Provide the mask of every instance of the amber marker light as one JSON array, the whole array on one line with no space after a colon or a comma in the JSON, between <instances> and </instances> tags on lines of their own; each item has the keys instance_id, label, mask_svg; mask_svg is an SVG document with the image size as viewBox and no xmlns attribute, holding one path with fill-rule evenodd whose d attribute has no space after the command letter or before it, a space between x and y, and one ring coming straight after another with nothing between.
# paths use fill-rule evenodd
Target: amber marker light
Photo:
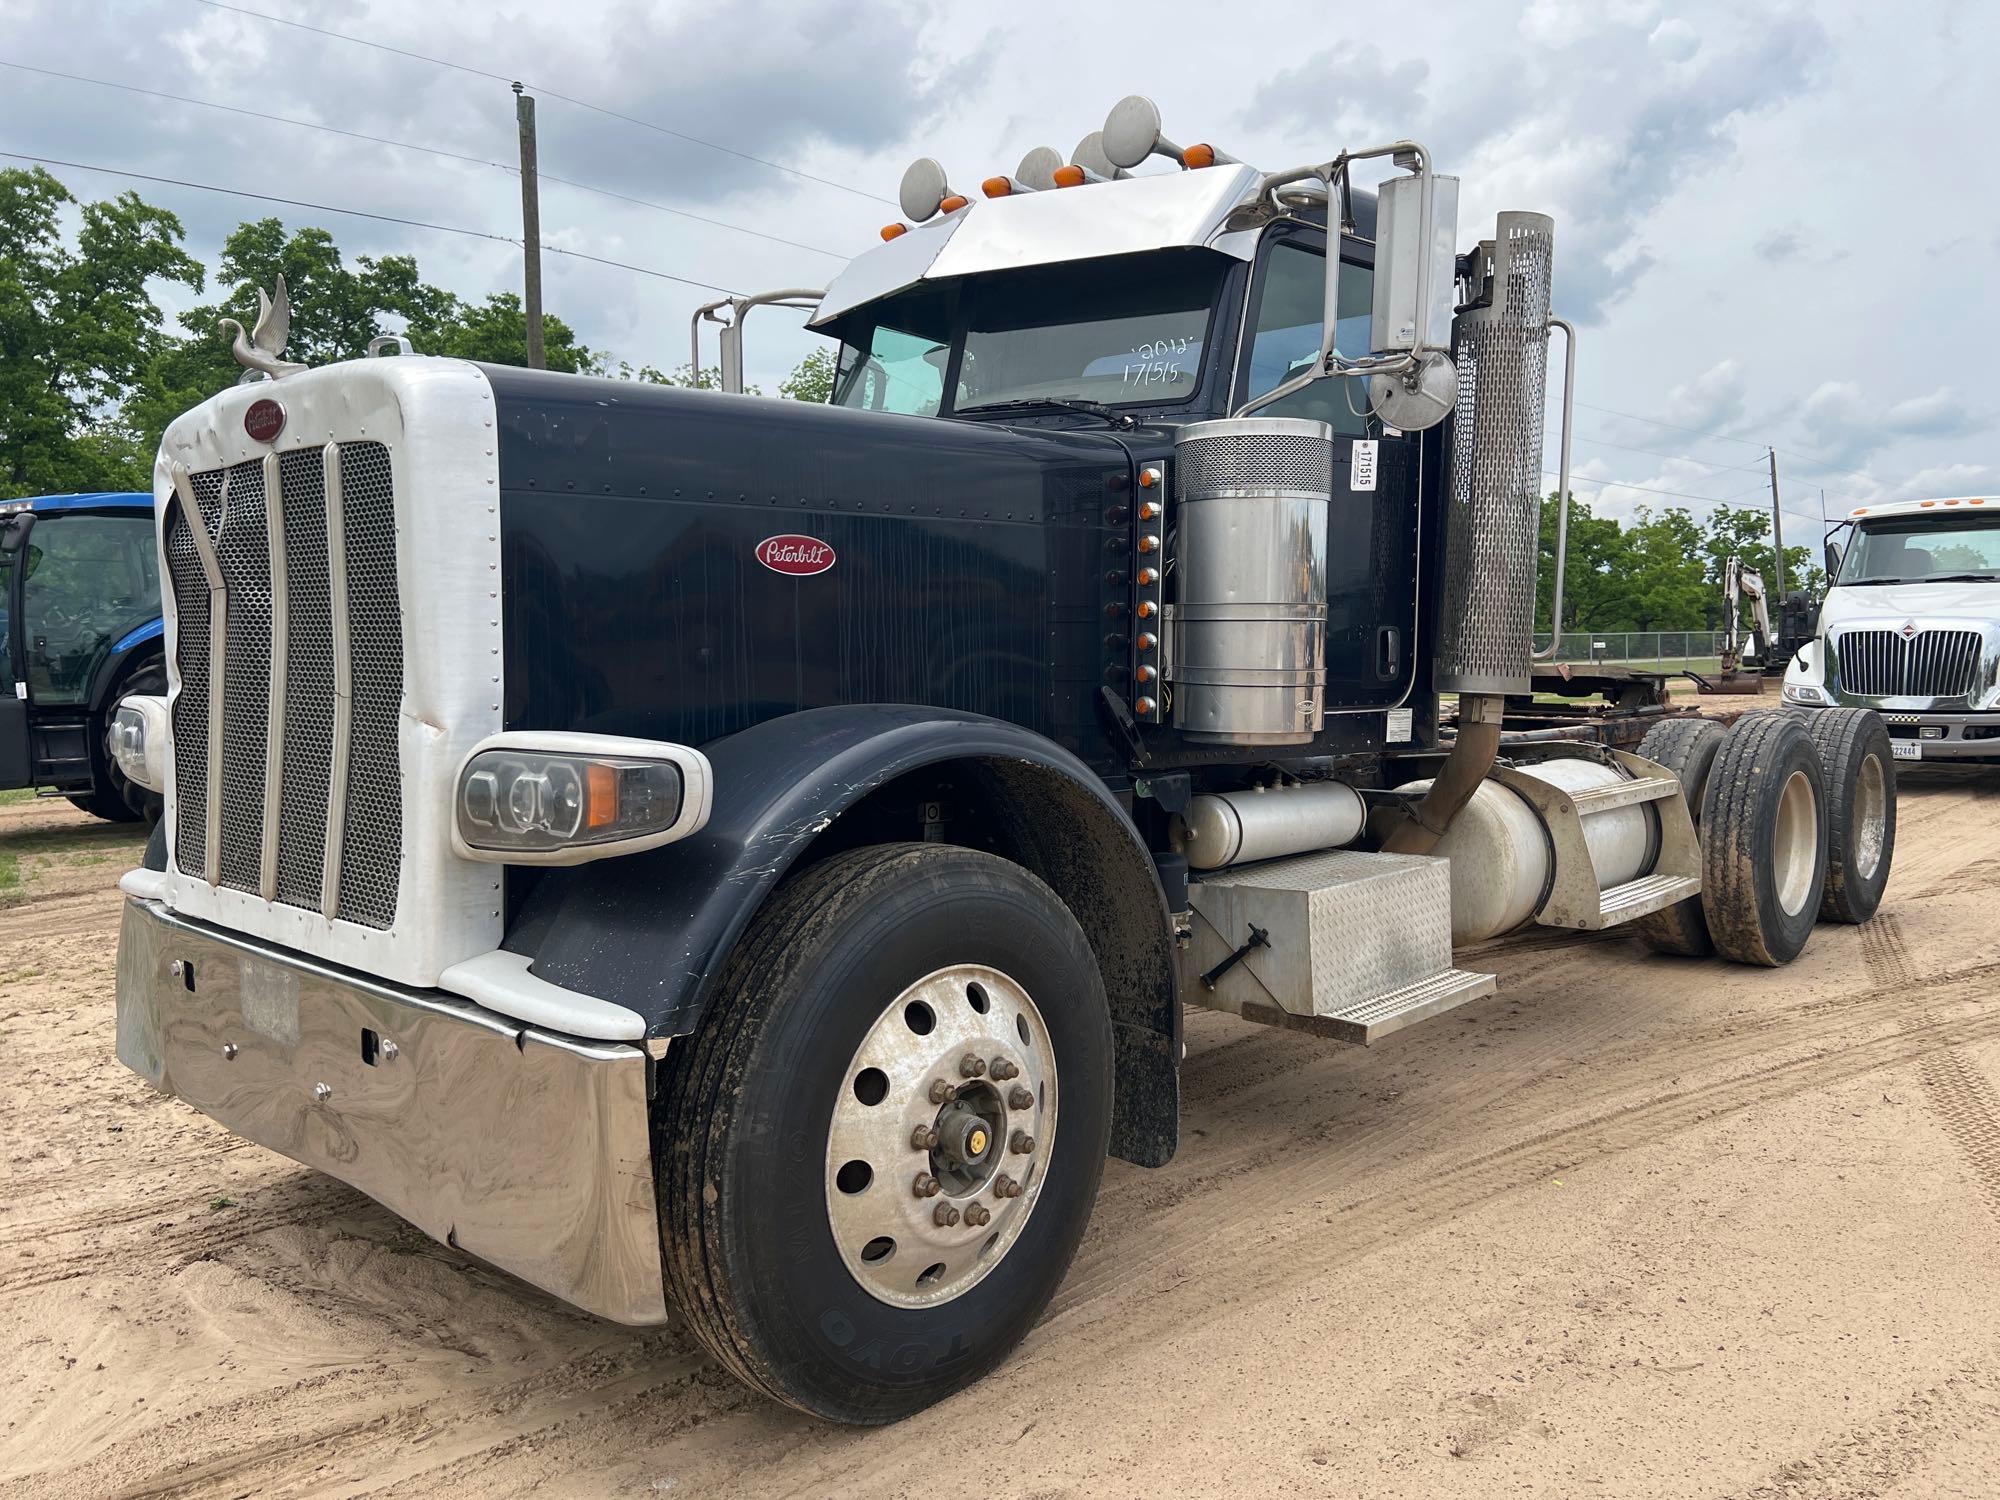
<instances>
[{"instance_id":1,"label":"amber marker light","mask_svg":"<svg viewBox=\"0 0 2000 1500\"><path fill-rule=\"evenodd\" d=\"M1083 167L1071 164L1057 168L1051 176L1058 187L1072 187L1082 185L1086 182L1086 173Z\"/></svg>"},{"instance_id":2,"label":"amber marker light","mask_svg":"<svg viewBox=\"0 0 2000 1500\"><path fill-rule=\"evenodd\" d=\"M1184 166L1191 169L1205 168L1214 165L1216 158L1215 150L1211 145L1198 143L1185 148L1182 158Z\"/></svg>"},{"instance_id":3,"label":"amber marker light","mask_svg":"<svg viewBox=\"0 0 2000 1500\"><path fill-rule=\"evenodd\" d=\"M1157 608L1153 602L1149 600L1140 602L1135 611L1138 617L1143 619L1150 618L1157 612Z\"/></svg>"},{"instance_id":4,"label":"amber marker light","mask_svg":"<svg viewBox=\"0 0 2000 1500\"><path fill-rule=\"evenodd\" d=\"M880 236L884 242L892 241L908 232L908 226L901 223L892 223L881 227Z\"/></svg>"},{"instance_id":5,"label":"amber marker light","mask_svg":"<svg viewBox=\"0 0 2000 1500\"><path fill-rule=\"evenodd\" d=\"M1004 176L996 176L983 180L982 189L985 196L990 199L1008 196L1013 192L1012 180Z\"/></svg>"},{"instance_id":6,"label":"amber marker light","mask_svg":"<svg viewBox=\"0 0 2000 1500\"><path fill-rule=\"evenodd\" d=\"M967 206L969 201L964 195L953 194L944 198L939 204L939 211L944 214L953 213Z\"/></svg>"}]
</instances>

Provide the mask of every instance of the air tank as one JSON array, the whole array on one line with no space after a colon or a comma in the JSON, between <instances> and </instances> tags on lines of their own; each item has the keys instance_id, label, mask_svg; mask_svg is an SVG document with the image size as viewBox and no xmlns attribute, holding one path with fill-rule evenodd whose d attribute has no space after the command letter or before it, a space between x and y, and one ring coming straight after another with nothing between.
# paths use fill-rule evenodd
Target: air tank
<instances>
[{"instance_id":1,"label":"air tank","mask_svg":"<svg viewBox=\"0 0 2000 1500\"><path fill-rule=\"evenodd\" d=\"M1172 648L1173 723L1189 739L1235 745L1280 745L1310 742L1323 726L1326 628L1325 555L1332 480L1332 429L1327 423L1293 418L1248 417L1200 422L1181 428L1175 444L1176 534L1171 554L1175 578Z\"/></svg>"}]
</instances>

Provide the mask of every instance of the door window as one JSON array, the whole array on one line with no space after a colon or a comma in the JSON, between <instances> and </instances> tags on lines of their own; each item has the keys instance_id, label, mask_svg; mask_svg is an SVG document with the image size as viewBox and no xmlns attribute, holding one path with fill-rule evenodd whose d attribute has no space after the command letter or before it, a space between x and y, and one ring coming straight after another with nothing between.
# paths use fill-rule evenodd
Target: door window
<instances>
[{"instance_id":1,"label":"door window","mask_svg":"<svg viewBox=\"0 0 2000 1500\"><path fill-rule=\"evenodd\" d=\"M18 559L23 570L23 620L8 624L22 631L30 696L38 704L73 704L85 701L93 674L122 637L161 614L153 521L150 516L58 515L43 516Z\"/></svg>"},{"instance_id":2,"label":"door window","mask_svg":"<svg viewBox=\"0 0 2000 1500\"><path fill-rule=\"evenodd\" d=\"M1320 349L1325 288L1325 263L1322 251L1293 238L1272 245L1261 275L1244 399L1255 398L1312 367ZM1259 411L1258 415L1308 418L1329 422L1339 435L1367 435L1365 382L1354 379L1323 379ZM1344 262L1341 268L1340 301L1336 332L1336 350L1352 358L1369 352L1373 269Z\"/></svg>"}]
</instances>

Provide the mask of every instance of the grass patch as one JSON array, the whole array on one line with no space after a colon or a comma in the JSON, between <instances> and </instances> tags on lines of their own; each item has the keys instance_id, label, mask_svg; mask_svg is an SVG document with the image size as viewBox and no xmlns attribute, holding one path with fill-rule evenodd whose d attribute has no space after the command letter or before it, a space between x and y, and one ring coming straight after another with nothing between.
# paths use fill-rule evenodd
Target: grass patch
<instances>
[{"instance_id":1,"label":"grass patch","mask_svg":"<svg viewBox=\"0 0 2000 1500\"><path fill-rule=\"evenodd\" d=\"M11 851L0 851L0 895L18 891L22 882L19 856Z\"/></svg>"},{"instance_id":2,"label":"grass patch","mask_svg":"<svg viewBox=\"0 0 2000 1500\"><path fill-rule=\"evenodd\" d=\"M34 788L22 788L0 792L0 805L25 803L35 800L38 794Z\"/></svg>"}]
</instances>

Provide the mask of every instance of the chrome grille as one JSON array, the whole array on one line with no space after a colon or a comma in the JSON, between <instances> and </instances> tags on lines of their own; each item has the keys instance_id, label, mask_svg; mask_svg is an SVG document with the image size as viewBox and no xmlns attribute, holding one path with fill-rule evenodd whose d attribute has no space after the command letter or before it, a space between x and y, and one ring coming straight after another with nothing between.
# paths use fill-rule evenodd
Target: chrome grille
<instances>
[{"instance_id":1,"label":"chrome grille","mask_svg":"<svg viewBox=\"0 0 2000 1500\"><path fill-rule=\"evenodd\" d=\"M1976 691L1982 641L1978 632L1959 630L1920 630L1906 640L1899 631L1883 629L1848 630L1838 637L1838 688L1861 697L1889 697L1962 698Z\"/></svg>"},{"instance_id":2,"label":"chrome grille","mask_svg":"<svg viewBox=\"0 0 2000 1500\"><path fill-rule=\"evenodd\" d=\"M263 459L189 477L189 487L221 571L227 604L219 706L211 673L209 594L196 539L178 501L170 510L164 535L176 607L176 652L181 686L174 708L176 866L186 875L252 894L262 892L267 851L271 858L271 893L278 902L380 929L392 926L399 893L402 809L398 725L404 688L392 480L388 449L378 442L338 444L346 556L346 618L337 632L329 567L326 454L317 449L288 452L277 461L282 505L267 505ZM347 636L352 670L344 794L332 812L337 719L335 638ZM274 603L272 549L275 542L283 561L281 720L272 746ZM207 759L211 711L221 712L221 785L208 786ZM337 899L328 900L325 880L330 821L340 862ZM277 750L275 817L266 818L267 757ZM219 798L218 848L208 848L209 797ZM272 537L269 515L282 516L282 537Z\"/></svg>"}]
</instances>

